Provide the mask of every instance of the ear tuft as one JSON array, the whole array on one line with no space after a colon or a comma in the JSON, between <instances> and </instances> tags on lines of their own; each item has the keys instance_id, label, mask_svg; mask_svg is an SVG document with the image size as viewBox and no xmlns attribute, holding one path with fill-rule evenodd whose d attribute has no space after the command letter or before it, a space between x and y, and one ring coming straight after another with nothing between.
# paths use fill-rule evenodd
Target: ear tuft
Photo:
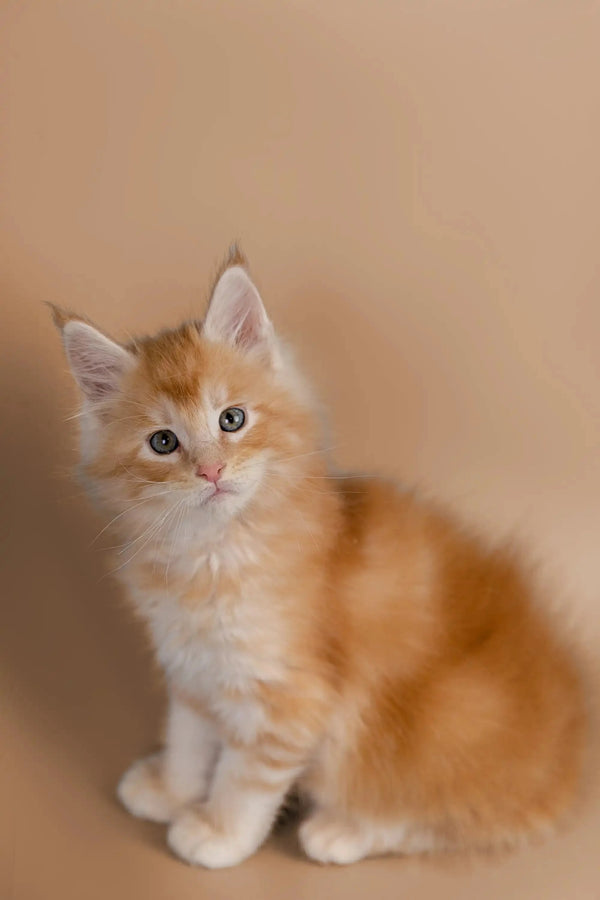
<instances>
[{"instance_id":1,"label":"ear tuft","mask_svg":"<svg viewBox=\"0 0 600 900\"><path fill-rule=\"evenodd\" d=\"M226 269L219 279L213 291L203 328L203 333L209 340L226 343L239 349L249 351L255 349L265 351L273 351L274 333L257 289L245 269L241 265L237 264Z\"/></svg>"},{"instance_id":2,"label":"ear tuft","mask_svg":"<svg viewBox=\"0 0 600 900\"><path fill-rule=\"evenodd\" d=\"M216 269L216 273L213 279L211 291L211 297L213 296L217 285L221 278L230 267L239 266L247 270L248 268L248 262L238 242L236 241L231 243L225 256Z\"/></svg>"},{"instance_id":3,"label":"ear tuft","mask_svg":"<svg viewBox=\"0 0 600 900\"><path fill-rule=\"evenodd\" d=\"M108 398L117 391L123 374L131 366L133 359L128 351L85 322L78 319L69 318L61 327L66 354L73 374L85 397L94 404ZM62 311L58 310L58 323L62 321Z\"/></svg>"},{"instance_id":4,"label":"ear tuft","mask_svg":"<svg viewBox=\"0 0 600 900\"><path fill-rule=\"evenodd\" d=\"M234 266L242 266L243 268L247 268L248 264L247 260L237 241L233 241L229 248L226 262L223 268L224 269Z\"/></svg>"},{"instance_id":5,"label":"ear tuft","mask_svg":"<svg viewBox=\"0 0 600 900\"><path fill-rule=\"evenodd\" d=\"M80 320L80 317L49 301L45 301L51 312L54 324L58 329L62 331L67 322L74 320Z\"/></svg>"}]
</instances>

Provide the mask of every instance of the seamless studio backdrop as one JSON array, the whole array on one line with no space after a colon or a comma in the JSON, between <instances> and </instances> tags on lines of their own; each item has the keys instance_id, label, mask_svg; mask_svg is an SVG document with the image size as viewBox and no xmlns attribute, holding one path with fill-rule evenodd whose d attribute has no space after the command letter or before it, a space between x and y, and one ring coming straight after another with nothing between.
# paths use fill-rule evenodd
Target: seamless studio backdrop
<instances>
[{"instance_id":1,"label":"seamless studio backdrop","mask_svg":"<svg viewBox=\"0 0 600 900\"><path fill-rule=\"evenodd\" d=\"M194 871L167 854L162 828L130 819L114 800L115 781L132 759L154 744L162 709L162 689L142 639L91 542L103 523L88 508L70 474L76 455L75 395L45 299L83 312L118 338L202 315L211 273L233 238L240 239L276 325L292 340L331 412L332 443L340 466L374 470L424 487L494 534L521 534L565 599L559 615L581 635L590 657L600 650L599 458L600 4L591 0L325 0L197 0L4 2L0 9L1 372L2 438L0 545L2 555L0 895L15 900L237 897L268 899L379 897L598 900L599 805L592 790L565 835L495 865L451 866L396 859L374 860L343 870L319 868L300 857L292 833L276 839L240 868L221 872Z\"/></svg>"}]
</instances>

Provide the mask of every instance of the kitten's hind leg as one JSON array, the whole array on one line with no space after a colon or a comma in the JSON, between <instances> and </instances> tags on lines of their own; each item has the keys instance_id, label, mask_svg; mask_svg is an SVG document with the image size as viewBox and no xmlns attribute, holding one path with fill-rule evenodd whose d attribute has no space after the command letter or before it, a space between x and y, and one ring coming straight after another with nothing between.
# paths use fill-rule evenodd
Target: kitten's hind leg
<instances>
[{"instance_id":1,"label":"kitten's hind leg","mask_svg":"<svg viewBox=\"0 0 600 900\"><path fill-rule=\"evenodd\" d=\"M321 809L312 813L300 827L299 836L303 849L310 858L321 863L348 864L367 857L392 853L408 855L426 853L441 848L434 834L427 829L414 828L405 824L389 825L357 819L352 820L334 812Z\"/></svg>"},{"instance_id":2,"label":"kitten's hind leg","mask_svg":"<svg viewBox=\"0 0 600 900\"><path fill-rule=\"evenodd\" d=\"M315 861L322 863L349 864L369 855L371 851L371 840L366 826L357 822L351 822L340 815L324 810L316 810L302 824L299 831L300 842L307 855Z\"/></svg>"},{"instance_id":3,"label":"kitten's hind leg","mask_svg":"<svg viewBox=\"0 0 600 900\"><path fill-rule=\"evenodd\" d=\"M121 778L117 790L118 797L127 810L135 816L157 822L169 822L178 809L189 802L206 798L210 776L218 749L218 743L212 725L186 704L173 697L170 702L167 729L166 747L160 752L136 761Z\"/></svg>"},{"instance_id":4,"label":"kitten's hind leg","mask_svg":"<svg viewBox=\"0 0 600 900\"><path fill-rule=\"evenodd\" d=\"M136 760L124 774L117 787L117 795L123 806L134 816L156 822L164 823L169 821L176 807L175 802L166 787L164 776L164 750L147 757Z\"/></svg>"}]
</instances>

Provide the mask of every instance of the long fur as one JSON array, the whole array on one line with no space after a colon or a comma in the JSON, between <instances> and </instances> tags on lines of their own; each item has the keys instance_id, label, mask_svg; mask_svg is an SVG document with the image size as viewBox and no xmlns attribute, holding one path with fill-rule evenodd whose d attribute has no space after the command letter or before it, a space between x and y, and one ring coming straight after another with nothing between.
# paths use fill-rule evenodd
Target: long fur
<instances>
[{"instance_id":1,"label":"long fur","mask_svg":"<svg viewBox=\"0 0 600 900\"><path fill-rule=\"evenodd\" d=\"M214 288L220 309L208 308L209 341L199 321L124 345L127 359L120 372L113 344L109 382L90 388L76 361L102 352L102 340L81 348L88 330L68 326L82 318L55 310L75 375L85 393L81 419L83 476L111 513L106 532L117 536L112 567L147 629L166 678L170 700L164 750L131 766L118 787L121 800L133 814L170 823L168 842L188 862L214 867L236 864L260 847L287 795L298 792L309 811L299 830L305 853L319 862L347 863L374 854L510 846L552 829L571 804L578 784L586 718L577 668L544 615L526 566L509 547L491 547L432 504L381 479L338 475L329 468L309 390L278 344L239 251L234 249ZM161 428L177 433L179 450L164 457L153 452L147 438ZM235 434L219 430L218 414L231 405L245 409L246 425ZM214 498L214 485L197 474L204 465L223 465L222 484L231 491ZM235 282L235 308L218 287ZM243 346L235 320L243 313Z\"/></svg>"}]
</instances>

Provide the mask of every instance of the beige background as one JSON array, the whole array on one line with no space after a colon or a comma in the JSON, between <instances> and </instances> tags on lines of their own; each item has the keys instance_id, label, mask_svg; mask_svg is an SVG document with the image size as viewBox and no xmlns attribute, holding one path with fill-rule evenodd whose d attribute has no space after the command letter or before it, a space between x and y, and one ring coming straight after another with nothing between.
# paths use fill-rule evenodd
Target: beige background
<instances>
[{"instance_id":1,"label":"beige background","mask_svg":"<svg viewBox=\"0 0 600 900\"><path fill-rule=\"evenodd\" d=\"M117 335L149 330L201 312L210 275L232 237L240 237L277 325L294 340L332 412L333 439L339 462L419 482L498 534L517 528L565 591L564 619L574 620L592 654L600 648L599 463L600 4L591 0L160 0L6 0L0 5L1 247L2 550L0 896L18 900L157 898L398 898L599 898L600 803L589 801L565 836L500 864L458 868L400 860L375 860L344 870L318 868L299 857L292 837L273 842L236 871L193 871L167 854L162 828L134 821L112 799L116 778L132 758L153 745L162 697L146 650L90 542L100 526L67 474L75 458L74 393L44 299L82 310Z\"/></svg>"}]
</instances>

